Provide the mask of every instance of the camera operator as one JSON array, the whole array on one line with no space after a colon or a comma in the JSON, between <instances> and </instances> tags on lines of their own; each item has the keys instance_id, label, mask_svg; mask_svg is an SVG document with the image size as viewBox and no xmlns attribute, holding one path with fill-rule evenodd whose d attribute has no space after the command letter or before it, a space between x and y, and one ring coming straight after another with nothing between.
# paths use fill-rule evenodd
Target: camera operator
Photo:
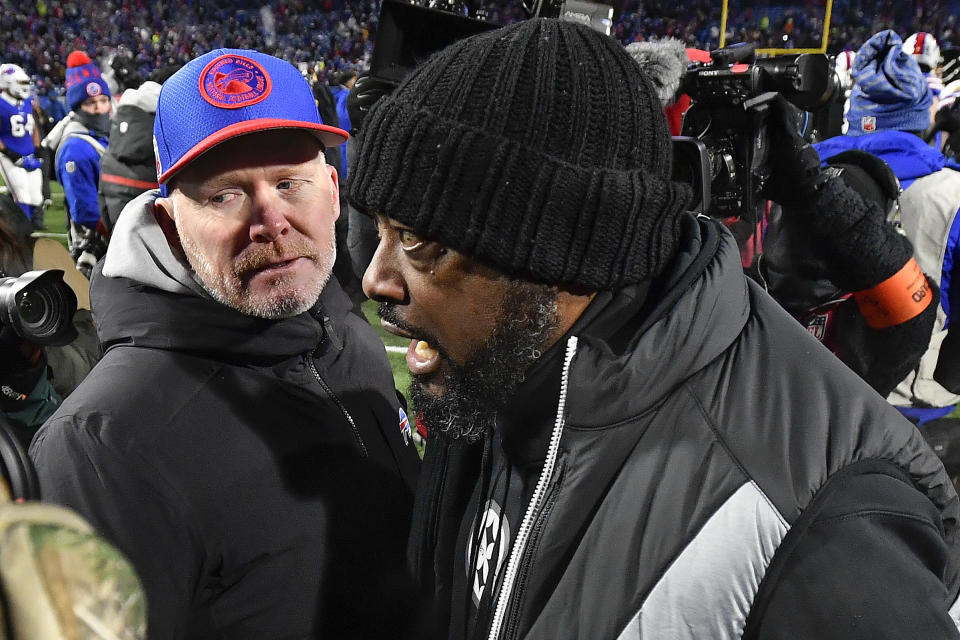
<instances>
[{"instance_id":1,"label":"camera operator","mask_svg":"<svg viewBox=\"0 0 960 640\"><path fill-rule=\"evenodd\" d=\"M910 244L887 220L887 214L897 203L899 184L886 163L864 152L830 159L830 171L820 171L820 158L799 133L800 111L780 95L769 105L765 121L769 136L769 180L759 194L781 205L765 208L763 242L758 255L743 259L750 275L765 287L774 298L849 367L885 397L918 361L925 348L935 316L937 288L917 270ZM690 55L675 38L628 45L627 50L645 70L654 74L659 97L668 111L680 102L674 97L679 90L677 61ZM875 295L873 289L902 271L915 279L914 287ZM726 225L756 230L759 226L743 217L725 218ZM746 241L732 229L744 252Z\"/></svg>"},{"instance_id":2,"label":"camera operator","mask_svg":"<svg viewBox=\"0 0 960 640\"><path fill-rule=\"evenodd\" d=\"M0 319L0 410L12 425L17 436L24 447L28 446L34 433L54 411L60 403L80 382L99 358L100 351L91 315L85 308L72 313L72 331L67 335L77 335L67 344L41 345L21 336L7 320L5 311ZM30 222L22 214L18 217L5 212L0 217L0 277L15 278L34 268L30 236Z\"/></svg>"},{"instance_id":3,"label":"camera operator","mask_svg":"<svg viewBox=\"0 0 960 640\"><path fill-rule=\"evenodd\" d=\"M853 74L855 82L848 116L849 130L846 135L828 139L815 145L821 156L827 158L852 149L869 152L886 161L896 174L904 190L901 200L903 230L914 246L916 260L920 267L940 289L941 295L934 325L927 337L928 346L922 358L902 380L887 399L918 426L950 414L960 399L960 333L947 330L960 322L960 301L954 280L960 273L960 254L956 250L960 229L956 222L960 192L960 173L947 167L946 158L939 150L926 144L921 137L931 124L930 110L933 98L918 63L903 50L900 36L887 29L872 36L860 49L855 60Z\"/></svg>"}]
</instances>

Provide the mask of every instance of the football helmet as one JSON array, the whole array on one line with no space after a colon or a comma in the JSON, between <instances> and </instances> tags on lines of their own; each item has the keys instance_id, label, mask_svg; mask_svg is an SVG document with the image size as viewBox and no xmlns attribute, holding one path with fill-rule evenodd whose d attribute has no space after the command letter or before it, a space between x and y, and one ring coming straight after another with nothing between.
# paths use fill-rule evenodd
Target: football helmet
<instances>
[{"instance_id":1,"label":"football helmet","mask_svg":"<svg viewBox=\"0 0 960 640\"><path fill-rule=\"evenodd\" d=\"M911 35L903 42L903 51L909 55L914 57L925 73L935 70L942 62L941 51L938 43L934 36L930 33L921 31Z\"/></svg>"},{"instance_id":2,"label":"football helmet","mask_svg":"<svg viewBox=\"0 0 960 640\"><path fill-rule=\"evenodd\" d=\"M18 65L10 63L0 65L0 91L5 92L17 100L24 100L29 96L31 87L31 80L24 70Z\"/></svg>"}]
</instances>

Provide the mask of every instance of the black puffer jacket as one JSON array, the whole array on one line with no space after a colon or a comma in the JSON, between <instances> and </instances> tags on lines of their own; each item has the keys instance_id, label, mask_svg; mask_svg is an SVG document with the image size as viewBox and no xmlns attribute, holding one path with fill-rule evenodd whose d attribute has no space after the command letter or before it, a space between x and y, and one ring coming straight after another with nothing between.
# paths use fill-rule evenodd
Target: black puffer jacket
<instances>
[{"instance_id":1,"label":"black puffer jacket","mask_svg":"<svg viewBox=\"0 0 960 640\"><path fill-rule=\"evenodd\" d=\"M522 511L530 519L501 526L513 541L496 574L499 593L490 612L496 631L474 637L598 640L772 638L960 638L948 612L958 593L960 503L941 465L915 429L743 274L735 241L714 220L685 220L684 252L650 290L601 293L565 340L542 358L509 406L498 413L498 432L542 441L543 488ZM465 607L464 600L451 602L451 587L467 569L462 532L474 532L476 488L483 473L477 450L432 433L428 441L411 542L412 562L433 603L434 638L461 638L464 630L447 627L452 607ZM488 562L496 562L497 550L481 546ZM511 448L498 451L513 464Z\"/></svg>"},{"instance_id":2,"label":"black puffer jacket","mask_svg":"<svg viewBox=\"0 0 960 640\"><path fill-rule=\"evenodd\" d=\"M121 104L112 118L108 147L101 159L101 173L98 191L100 203L101 218L108 231L112 231L124 206L138 195L148 190L157 188L157 175L153 144L153 130L155 113L134 104Z\"/></svg>"},{"instance_id":3,"label":"black puffer jacket","mask_svg":"<svg viewBox=\"0 0 960 640\"><path fill-rule=\"evenodd\" d=\"M414 446L401 430L398 400L382 343L369 325L349 312L350 302L332 279L312 312L274 322L243 315L200 295L168 292L123 277L104 277L98 270L92 283L93 308L105 356L33 440L31 455L38 468L44 499L74 508L129 556L147 590L150 640L173 638L384 638L402 635L409 608L401 594L411 589L403 558L419 461Z\"/></svg>"}]
</instances>

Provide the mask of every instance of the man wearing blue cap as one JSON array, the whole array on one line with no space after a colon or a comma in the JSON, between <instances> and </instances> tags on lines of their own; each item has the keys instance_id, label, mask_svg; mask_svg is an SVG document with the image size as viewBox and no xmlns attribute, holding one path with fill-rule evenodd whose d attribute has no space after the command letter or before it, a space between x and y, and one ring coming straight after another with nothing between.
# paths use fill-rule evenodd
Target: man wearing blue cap
<instances>
[{"instance_id":1,"label":"man wearing blue cap","mask_svg":"<svg viewBox=\"0 0 960 640\"><path fill-rule=\"evenodd\" d=\"M147 593L150 638L379 638L403 636L408 582L403 555L419 461L381 342L370 326L349 311L352 305L330 274L335 255L334 223L340 213L336 171L325 164L323 149L344 142L346 132L321 123L310 87L291 64L257 52L219 49L191 61L162 85L154 128L159 188L132 200L118 220L106 257L94 273L90 291L105 357L36 436L31 448L45 499L75 508L127 554L138 571Z\"/></svg>"}]
</instances>

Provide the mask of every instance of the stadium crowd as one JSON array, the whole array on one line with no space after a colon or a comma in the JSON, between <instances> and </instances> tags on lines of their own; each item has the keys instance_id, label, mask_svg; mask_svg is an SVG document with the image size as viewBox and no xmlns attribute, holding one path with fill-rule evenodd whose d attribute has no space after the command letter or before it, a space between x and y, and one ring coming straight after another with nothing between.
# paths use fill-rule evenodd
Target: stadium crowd
<instances>
[{"instance_id":1,"label":"stadium crowd","mask_svg":"<svg viewBox=\"0 0 960 640\"><path fill-rule=\"evenodd\" d=\"M66 2L39 0L27 7L15 0L1 0L0 5L0 29L4 36L0 59L20 65L33 77L40 95L62 92L66 55L73 50L87 51L105 66L115 55L130 58L142 78L167 65L180 65L202 53L220 47L254 48L288 60L324 83L329 72L354 69L362 73L369 67L380 4L375 0L324 0L318 3L301 0L172 0L158 4L141 0L70 0ZM944 49L957 44L958 0L933 0L907 3L888 1L837 0L832 6L828 53L858 49L869 36L887 27L904 34L920 31L935 33ZM674 37L694 48L709 50L720 45L720 3L703 0L693 3L679 3L662 0L627 0L615 4L613 35L624 44L659 37ZM725 43L751 42L765 48L820 47L822 38L825 4L822 0L795 5L766 1L731 2ZM526 17L521 1L486 0L483 4L489 21L507 25Z\"/></svg>"}]
</instances>

